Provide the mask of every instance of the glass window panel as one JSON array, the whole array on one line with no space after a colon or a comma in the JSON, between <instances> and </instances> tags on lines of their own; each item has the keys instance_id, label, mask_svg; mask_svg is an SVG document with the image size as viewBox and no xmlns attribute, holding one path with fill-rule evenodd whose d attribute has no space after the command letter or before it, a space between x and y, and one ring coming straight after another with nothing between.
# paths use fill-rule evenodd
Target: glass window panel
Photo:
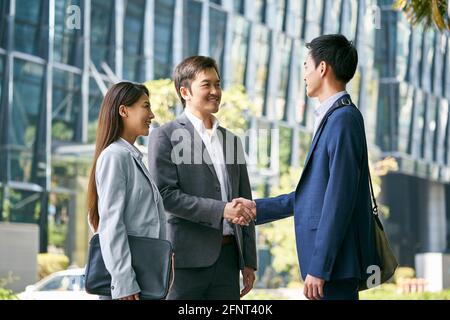
<instances>
[{"instance_id":1,"label":"glass window panel","mask_svg":"<svg viewBox=\"0 0 450 320\"><path fill-rule=\"evenodd\" d=\"M234 12L238 13L242 15L244 14L244 0L233 0L233 6Z\"/></svg>"},{"instance_id":2,"label":"glass window panel","mask_svg":"<svg viewBox=\"0 0 450 320\"><path fill-rule=\"evenodd\" d=\"M315 119L314 110L318 108L320 104L318 99L316 98L312 98L305 96L306 102L306 113L305 120L303 124L304 126L313 132L314 125Z\"/></svg>"},{"instance_id":3,"label":"glass window panel","mask_svg":"<svg viewBox=\"0 0 450 320\"><path fill-rule=\"evenodd\" d=\"M48 42L47 36L48 20L48 5L47 1L41 0L38 1L34 0L16 0L15 26L14 35L14 45L16 50L39 56L43 56Z\"/></svg>"},{"instance_id":4,"label":"glass window panel","mask_svg":"<svg viewBox=\"0 0 450 320\"><path fill-rule=\"evenodd\" d=\"M295 112L296 116L296 123L304 124L305 119L306 105L306 92L304 78L304 63L306 59L308 53L308 49L303 44L298 44L299 47L297 52L299 52L297 69L298 67L298 88L297 103Z\"/></svg>"},{"instance_id":5,"label":"glass window panel","mask_svg":"<svg viewBox=\"0 0 450 320\"><path fill-rule=\"evenodd\" d=\"M30 223L38 223L40 215L41 209L41 193L31 191L27 191L16 189L8 188L8 198L6 201L4 208L9 221L11 222Z\"/></svg>"},{"instance_id":6,"label":"glass window panel","mask_svg":"<svg viewBox=\"0 0 450 320\"><path fill-rule=\"evenodd\" d=\"M115 20L114 3L113 1L96 0L92 0L91 7L91 32L90 36L91 42L91 59L98 68L100 67L102 62L108 63L109 67L114 70L115 62L115 47L114 24Z\"/></svg>"},{"instance_id":7,"label":"glass window panel","mask_svg":"<svg viewBox=\"0 0 450 320\"><path fill-rule=\"evenodd\" d=\"M255 26L255 52L259 52L254 58L256 67L256 76L254 84L255 95L254 102L257 109L257 116L261 116L265 99L266 88L268 72L268 65L270 49L269 46L269 31L265 27L261 26Z\"/></svg>"},{"instance_id":8,"label":"glass window panel","mask_svg":"<svg viewBox=\"0 0 450 320\"><path fill-rule=\"evenodd\" d=\"M445 68L443 68L444 72L443 87L443 95L449 99L450 99L450 38L447 38L447 43L445 56L444 61L445 59Z\"/></svg>"},{"instance_id":9,"label":"glass window panel","mask_svg":"<svg viewBox=\"0 0 450 320\"><path fill-rule=\"evenodd\" d=\"M409 44L410 39L411 31L409 24L405 21L399 19L397 26L397 31L398 37L397 35L396 58L396 76L401 79L405 79L407 71L408 66Z\"/></svg>"},{"instance_id":10,"label":"glass window panel","mask_svg":"<svg viewBox=\"0 0 450 320\"><path fill-rule=\"evenodd\" d=\"M410 153L410 138L412 133L411 128L412 114L413 108L414 90L412 86L410 86L405 83L400 83L400 89L399 118L399 127L398 150L401 152Z\"/></svg>"},{"instance_id":11,"label":"glass window panel","mask_svg":"<svg viewBox=\"0 0 450 320\"><path fill-rule=\"evenodd\" d=\"M288 12L287 13L287 17L286 22L289 23L289 26L286 26L286 29L290 29L293 35L298 38L301 33L301 31L303 20L303 15L304 3L301 1L290 1L289 5L290 7Z\"/></svg>"},{"instance_id":12,"label":"glass window panel","mask_svg":"<svg viewBox=\"0 0 450 320\"><path fill-rule=\"evenodd\" d=\"M356 36L357 27L358 5L358 0L344 0L343 5L342 19L341 26L341 33L346 36L350 40L355 40Z\"/></svg>"},{"instance_id":13,"label":"glass window panel","mask_svg":"<svg viewBox=\"0 0 450 320\"><path fill-rule=\"evenodd\" d=\"M186 57L192 56L198 54L199 46L199 41L200 29L202 13L202 5L199 1L189 0L185 2L183 7L184 13L183 26L183 56Z\"/></svg>"},{"instance_id":14,"label":"glass window panel","mask_svg":"<svg viewBox=\"0 0 450 320\"><path fill-rule=\"evenodd\" d=\"M414 128L413 132L412 155L418 158L422 158L423 154L423 135L425 120L424 114L425 110L424 101L424 95L422 91L417 90L416 93L414 103L414 117L413 122L414 120L413 128Z\"/></svg>"},{"instance_id":15,"label":"glass window panel","mask_svg":"<svg viewBox=\"0 0 450 320\"><path fill-rule=\"evenodd\" d=\"M444 77L444 68L445 64L444 63L446 44L446 37L436 32L436 41L435 54L433 70L433 91L437 96L442 96L444 92L442 85Z\"/></svg>"},{"instance_id":16,"label":"glass window panel","mask_svg":"<svg viewBox=\"0 0 450 320\"><path fill-rule=\"evenodd\" d=\"M265 21L265 20L266 0L254 0L253 3L253 7L255 19L257 22L261 22L264 23Z\"/></svg>"},{"instance_id":17,"label":"glass window panel","mask_svg":"<svg viewBox=\"0 0 450 320\"><path fill-rule=\"evenodd\" d=\"M80 140L81 136L81 76L70 72L54 69L53 74L53 91L52 126L52 141L73 141Z\"/></svg>"},{"instance_id":18,"label":"glass window panel","mask_svg":"<svg viewBox=\"0 0 450 320\"><path fill-rule=\"evenodd\" d=\"M446 162L445 156L446 148L447 131L449 111L449 107L448 103L445 99L441 99L438 106L437 122L438 122L437 140L436 153L436 161L440 164L444 165Z\"/></svg>"},{"instance_id":19,"label":"glass window panel","mask_svg":"<svg viewBox=\"0 0 450 320\"><path fill-rule=\"evenodd\" d=\"M226 22L226 12L210 7L209 20L210 18L210 29L209 42L210 56L215 59L219 67L219 69L223 74L223 59L225 38Z\"/></svg>"},{"instance_id":20,"label":"glass window panel","mask_svg":"<svg viewBox=\"0 0 450 320\"><path fill-rule=\"evenodd\" d=\"M238 84L244 84L245 69L246 65L247 57L248 46L249 30L249 23L244 19L235 15L233 22L234 26L232 43L231 52L231 60L232 68L233 75L232 82Z\"/></svg>"},{"instance_id":21,"label":"glass window panel","mask_svg":"<svg viewBox=\"0 0 450 320\"><path fill-rule=\"evenodd\" d=\"M288 85L289 75L290 57L292 45L292 40L284 35L280 34L278 38L278 44L277 49L279 52L279 63L280 67L279 72L278 85L276 105L276 116L278 120L282 119L286 120L287 115L286 104L286 100Z\"/></svg>"},{"instance_id":22,"label":"glass window panel","mask_svg":"<svg viewBox=\"0 0 450 320\"><path fill-rule=\"evenodd\" d=\"M124 35L124 49L123 72L124 78L133 81L141 82L145 81L143 69L144 62L143 55L143 36L144 28L145 0L129 0L125 2L126 4L125 22Z\"/></svg>"},{"instance_id":23,"label":"glass window panel","mask_svg":"<svg viewBox=\"0 0 450 320\"><path fill-rule=\"evenodd\" d=\"M431 72L433 60L434 50L433 46L434 36L434 32L430 30L424 32L422 55L421 61L422 65L421 87L428 92L431 92L431 81L432 77Z\"/></svg>"},{"instance_id":24,"label":"glass window panel","mask_svg":"<svg viewBox=\"0 0 450 320\"><path fill-rule=\"evenodd\" d=\"M270 168L271 133L271 127L270 123L264 122L260 120L257 124L258 129L258 147L257 154L258 152L257 162L257 166L259 169Z\"/></svg>"},{"instance_id":25,"label":"glass window panel","mask_svg":"<svg viewBox=\"0 0 450 320\"><path fill-rule=\"evenodd\" d=\"M377 111L377 145L384 151L392 151L392 140L396 126L392 122L397 112L397 106L391 103L398 100L397 93L398 89L396 85L382 83L380 86L380 89L379 100Z\"/></svg>"},{"instance_id":26,"label":"glass window panel","mask_svg":"<svg viewBox=\"0 0 450 320\"><path fill-rule=\"evenodd\" d=\"M419 83L422 72L420 67L421 59L422 43L423 33L423 29L420 25L414 28L414 32L412 32L412 49L410 52L410 65L408 69L408 72L410 76L409 79L410 82L419 87Z\"/></svg>"},{"instance_id":27,"label":"glass window panel","mask_svg":"<svg viewBox=\"0 0 450 320\"><path fill-rule=\"evenodd\" d=\"M299 134L299 152L298 150L299 157L299 164L303 167L305 163L308 152L311 145L312 137L312 133L304 129L300 129Z\"/></svg>"},{"instance_id":28,"label":"glass window panel","mask_svg":"<svg viewBox=\"0 0 450 320\"><path fill-rule=\"evenodd\" d=\"M41 65L16 59L14 61L14 81L13 104L12 111L10 115L9 142L12 146L11 155L11 179L17 181L31 181L32 177L32 172L33 156L35 139L39 133L37 129L38 127L40 112L44 112L45 105L43 102L44 67Z\"/></svg>"},{"instance_id":29,"label":"glass window panel","mask_svg":"<svg viewBox=\"0 0 450 320\"><path fill-rule=\"evenodd\" d=\"M331 1L328 1L326 6L325 7L327 12L326 13L326 17L324 20L324 33L327 34L334 34L339 33L340 18L341 10L341 6L342 0L335 0ZM309 6L310 5L310 1L309 0L308 5ZM317 11L315 14L317 15Z\"/></svg>"},{"instance_id":30,"label":"glass window panel","mask_svg":"<svg viewBox=\"0 0 450 320\"><path fill-rule=\"evenodd\" d=\"M101 105L103 100L103 96L97 84L93 78L90 78L89 100L88 115L88 143L95 143L96 135L96 130L98 121L98 117ZM109 87L111 84L107 83L105 84Z\"/></svg>"},{"instance_id":31,"label":"glass window panel","mask_svg":"<svg viewBox=\"0 0 450 320\"><path fill-rule=\"evenodd\" d=\"M174 0L157 0L155 3L155 29L154 48L155 54L154 58L155 62L155 79L166 78L170 78L172 73L172 38L173 30L174 8Z\"/></svg>"},{"instance_id":32,"label":"glass window panel","mask_svg":"<svg viewBox=\"0 0 450 320\"><path fill-rule=\"evenodd\" d=\"M7 18L9 7L8 9L9 1L5 0L0 0L0 47L6 47L7 24Z\"/></svg>"},{"instance_id":33,"label":"glass window panel","mask_svg":"<svg viewBox=\"0 0 450 320\"><path fill-rule=\"evenodd\" d=\"M276 6L276 30L284 30L284 24L286 5L286 0L278 0L275 2Z\"/></svg>"},{"instance_id":34,"label":"glass window panel","mask_svg":"<svg viewBox=\"0 0 450 320\"><path fill-rule=\"evenodd\" d=\"M351 96L352 101L358 108L359 106L359 98L361 86L361 71L359 67L355 70L355 74L347 86L347 91Z\"/></svg>"},{"instance_id":35,"label":"glass window panel","mask_svg":"<svg viewBox=\"0 0 450 320\"><path fill-rule=\"evenodd\" d=\"M280 126L279 129L280 130L279 135L279 158L280 174L287 173L291 163L293 133L293 129L288 127Z\"/></svg>"},{"instance_id":36,"label":"glass window panel","mask_svg":"<svg viewBox=\"0 0 450 320\"><path fill-rule=\"evenodd\" d=\"M377 70L372 68L365 68L363 74L362 91L360 95L363 100L361 100L360 108L363 110L365 119L365 125L367 138L369 142L375 143L376 129L376 124L378 103L379 81Z\"/></svg>"},{"instance_id":37,"label":"glass window panel","mask_svg":"<svg viewBox=\"0 0 450 320\"><path fill-rule=\"evenodd\" d=\"M426 116L425 139L425 159L429 161L435 161L435 141L437 129L437 121L436 117L437 113L437 99L433 96L428 96L428 99L426 101Z\"/></svg>"},{"instance_id":38,"label":"glass window panel","mask_svg":"<svg viewBox=\"0 0 450 320\"><path fill-rule=\"evenodd\" d=\"M80 67L82 66L83 43L82 42L81 31L84 26L81 25L79 30L73 28L68 28L67 23L67 19L73 15L73 12L68 12L71 14L67 14L67 8L71 5L75 5L80 6L80 0L75 1L69 0L61 0L59 1L55 1L55 23L54 46L54 60L66 64L68 64ZM82 23L82 17L80 17L80 22Z\"/></svg>"},{"instance_id":39,"label":"glass window panel","mask_svg":"<svg viewBox=\"0 0 450 320\"><path fill-rule=\"evenodd\" d=\"M308 1L306 7L305 18L306 22L305 24L305 28L303 31L303 37L307 43L321 34L321 22L323 10L323 0L318 1Z\"/></svg>"},{"instance_id":40,"label":"glass window panel","mask_svg":"<svg viewBox=\"0 0 450 320\"><path fill-rule=\"evenodd\" d=\"M71 246L69 234L69 220L74 215L70 212L75 206L74 201L75 197L73 195L61 193L56 193L52 192L49 196L48 213L48 246L51 251L61 251L67 255L69 255Z\"/></svg>"},{"instance_id":41,"label":"glass window panel","mask_svg":"<svg viewBox=\"0 0 450 320\"><path fill-rule=\"evenodd\" d=\"M0 101L2 101L2 86L3 82L4 62L4 56L2 55L0 55ZM4 106L0 106L0 111L3 107Z\"/></svg>"}]
</instances>

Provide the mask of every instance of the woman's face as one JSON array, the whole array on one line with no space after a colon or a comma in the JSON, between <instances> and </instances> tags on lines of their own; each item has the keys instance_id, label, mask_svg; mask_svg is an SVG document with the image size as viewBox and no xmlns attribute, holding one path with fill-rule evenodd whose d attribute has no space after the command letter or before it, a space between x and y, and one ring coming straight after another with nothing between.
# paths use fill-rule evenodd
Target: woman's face
<instances>
[{"instance_id":1,"label":"woman's face","mask_svg":"<svg viewBox=\"0 0 450 320\"><path fill-rule=\"evenodd\" d=\"M138 137L139 136L147 136L149 133L149 128L151 121L155 117L151 109L149 98L146 94L143 94L139 100L130 106L126 107L127 111L127 117L123 118L124 126L124 131L131 135Z\"/></svg>"}]
</instances>

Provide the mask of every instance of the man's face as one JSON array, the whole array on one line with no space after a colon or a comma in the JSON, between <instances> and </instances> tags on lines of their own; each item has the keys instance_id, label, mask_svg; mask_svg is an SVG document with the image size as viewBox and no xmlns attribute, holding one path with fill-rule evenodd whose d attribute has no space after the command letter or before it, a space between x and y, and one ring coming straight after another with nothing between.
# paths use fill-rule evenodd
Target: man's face
<instances>
[{"instance_id":1,"label":"man's face","mask_svg":"<svg viewBox=\"0 0 450 320\"><path fill-rule=\"evenodd\" d=\"M320 63L316 69L315 63L311 55L312 54L308 54L306 61L304 63L304 78L306 90L308 97L318 97L318 92L322 84L322 79L320 71Z\"/></svg>"},{"instance_id":2,"label":"man's face","mask_svg":"<svg viewBox=\"0 0 450 320\"><path fill-rule=\"evenodd\" d=\"M218 112L221 99L221 86L219 76L213 67L209 69L206 69L198 73L196 77L191 83L191 90L185 90L185 96L182 97L186 100L186 105L191 107L204 114L212 114Z\"/></svg>"}]
</instances>

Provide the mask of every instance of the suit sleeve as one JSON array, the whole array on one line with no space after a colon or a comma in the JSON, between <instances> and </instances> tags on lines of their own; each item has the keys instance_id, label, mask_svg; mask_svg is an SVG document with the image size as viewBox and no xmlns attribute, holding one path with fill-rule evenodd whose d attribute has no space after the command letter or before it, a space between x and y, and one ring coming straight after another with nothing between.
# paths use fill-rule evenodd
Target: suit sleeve
<instances>
[{"instance_id":1,"label":"suit sleeve","mask_svg":"<svg viewBox=\"0 0 450 320\"><path fill-rule=\"evenodd\" d=\"M98 230L102 254L106 268L111 276L111 293L113 300L140 292L140 288L136 280L136 276L131 263L131 253L129 247L126 227L125 227L123 214L127 199L126 192L126 180L127 174L125 160L120 154L109 152L101 155L97 161L96 170L96 182L98 197L99 226Z\"/></svg>"},{"instance_id":2,"label":"suit sleeve","mask_svg":"<svg viewBox=\"0 0 450 320\"><path fill-rule=\"evenodd\" d=\"M330 136L327 146L329 157L329 170L330 174L328 183L325 194L321 217L317 230L315 246L309 268L307 273L316 277L322 278L326 281L330 281L333 266L346 234L354 209L358 187L360 182L361 170L364 146L364 133L358 125L357 119L351 113L340 113L330 124L331 130L334 134Z\"/></svg>"},{"instance_id":3,"label":"suit sleeve","mask_svg":"<svg viewBox=\"0 0 450 320\"><path fill-rule=\"evenodd\" d=\"M250 267L257 271L257 255L256 244L255 225L253 221L249 225L242 227L243 237L243 251L244 263L246 267ZM248 199L252 199L252 196L250 183L247 168L245 161L244 152L242 144L240 139L236 138L237 144L238 155L242 155L242 157L238 156L238 159L243 159L244 164L239 162L239 196Z\"/></svg>"},{"instance_id":4,"label":"suit sleeve","mask_svg":"<svg viewBox=\"0 0 450 320\"><path fill-rule=\"evenodd\" d=\"M256 202L257 215L256 220L256 225L259 225L272 222L278 220L292 216L294 212L295 191L288 194L281 195L276 197L262 199L258 199L254 202Z\"/></svg>"},{"instance_id":5,"label":"suit sleeve","mask_svg":"<svg viewBox=\"0 0 450 320\"><path fill-rule=\"evenodd\" d=\"M167 211L176 216L204 226L222 230L223 214L226 202L213 199L194 196L186 193L180 188L177 167L171 160L172 145L169 136L160 128L152 130L149 140L149 150L148 155L149 169L153 176L163 199L164 206Z\"/></svg>"}]
</instances>

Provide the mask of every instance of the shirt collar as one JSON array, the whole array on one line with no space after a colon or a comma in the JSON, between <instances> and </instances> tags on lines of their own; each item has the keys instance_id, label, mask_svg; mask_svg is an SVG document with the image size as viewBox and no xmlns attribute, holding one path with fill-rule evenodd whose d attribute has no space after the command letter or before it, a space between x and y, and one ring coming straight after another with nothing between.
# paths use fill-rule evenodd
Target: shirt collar
<instances>
[{"instance_id":1,"label":"shirt collar","mask_svg":"<svg viewBox=\"0 0 450 320\"><path fill-rule=\"evenodd\" d=\"M121 137L118 140L119 143L132 153L133 157L134 156L141 161L143 157L143 155L135 146L131 144L126 140Z\"/></svg>"},{"instance_id":2,"label":"shirt collar","mask_svg":"<svg viewBox=\"0 0 450 320\"><path fill-rule=\"evenodd\" d=\"M203 121L196 116L186 108L185 108L184 112L185 114L192 124L197 131L198 132L203 134L207 130L204 125ZM213 135L219 125L219 122L215 116L211 115L213 121L212 130Z\"/></svg>"},{"instance_id":3,"label":"shirt collar","mask_svg":"<svg viewBox=\"0 0 450 320\"><path fill-rule=\"evenodd\" d=\"M314 113L316 117L320 117L326 114L327 111L333 106L334 102L344 95L348 93L344 90L345 91L341 91L333 95L328 98L322 103L314 110Z\"/></svg>"}]
</instances>

